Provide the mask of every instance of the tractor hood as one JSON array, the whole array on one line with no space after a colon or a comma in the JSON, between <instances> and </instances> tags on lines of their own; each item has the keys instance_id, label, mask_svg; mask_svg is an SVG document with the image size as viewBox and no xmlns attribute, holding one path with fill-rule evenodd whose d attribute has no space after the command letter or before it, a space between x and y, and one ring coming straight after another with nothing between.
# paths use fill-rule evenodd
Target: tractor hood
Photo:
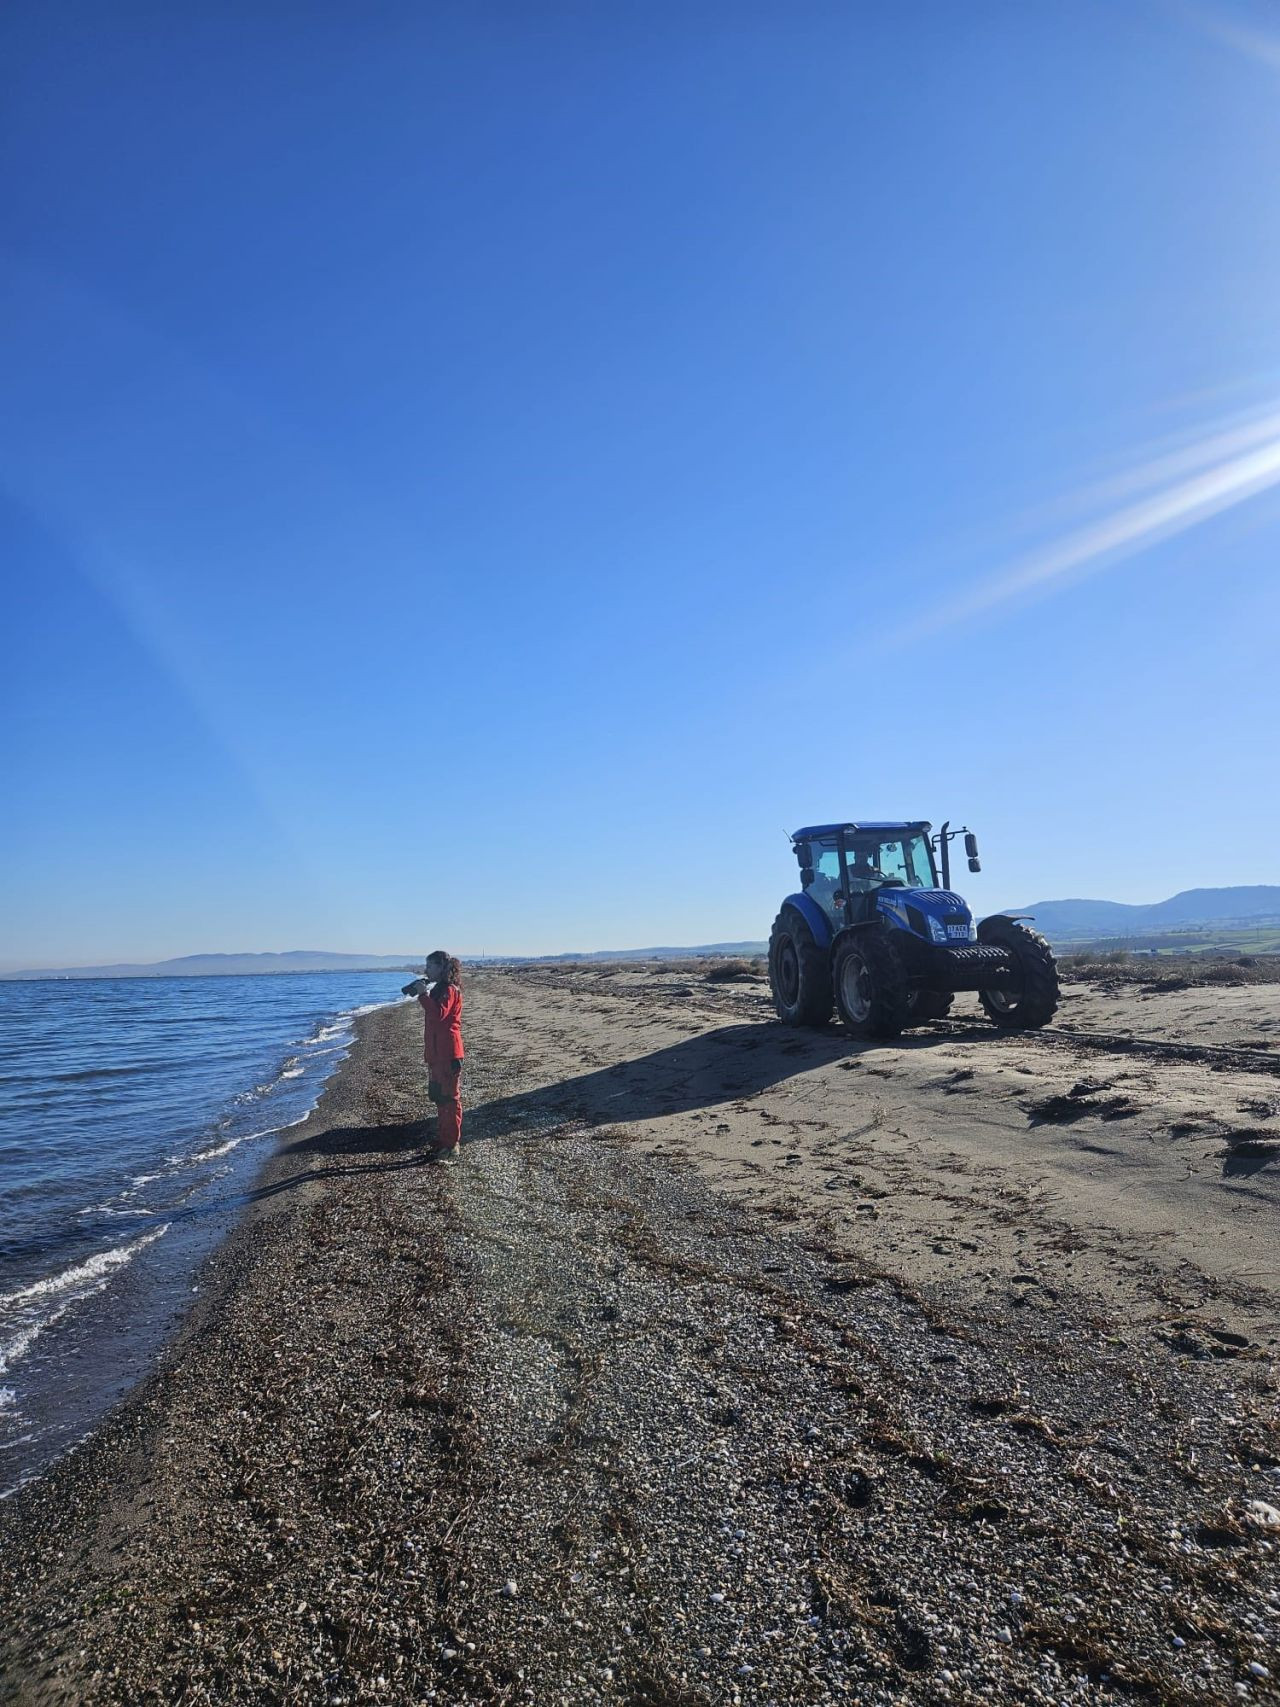
<instances>
[{"instance_id":1,"label":"tractor hood","mask_svg":"<svg viewBox=\"0 0 1280 1707\"><path fill-rule=\"evenodd\" d=\"M969 943L976 940L976 929L971 911L961 895L943 889L886 887L876 891L876 910L891 928L903 929L928 941L939 943Z\"/></svg>"}]
</instances>

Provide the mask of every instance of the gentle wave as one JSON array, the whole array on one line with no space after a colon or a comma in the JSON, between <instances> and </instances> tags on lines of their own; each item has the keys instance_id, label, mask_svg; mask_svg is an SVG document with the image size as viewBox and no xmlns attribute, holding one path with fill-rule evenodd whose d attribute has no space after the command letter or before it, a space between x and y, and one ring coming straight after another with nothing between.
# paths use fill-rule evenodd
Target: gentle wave
<instances>
[{"instance_id":1,"label":"gentle wave","mask_svg":"<svg viewBox=\"0 0 1280 1707\"><path fill-rule=\"evenodd\" d=\"M129 1262L144 1246L153 1242L168 1230L166 1226L144 1236L132 1245L116 1247L98 1254L82 1263L7 1294L0 1295L0 1309L38 1297L56 1294L89 1281L108 1276L112 1270Z\"/></svg>"},{"instance_id":2,"label":"gentle wave","mask_svg":"<svg viewBox=\"0 0 1280 1707\"><path fill-rule=\"evenodd\" d=\"M84 1084L94 1081L133 1077L138 1075L159 1073L182 1064L177 1058L157 1058L116 1065L63 1070L45 1067L38 1070L5 1074L0 1082L15 1083L30 1081L45 1084Z\"/></svg>"},{"instance_id":3,"label":"gentle wave","mask_svg":"<svg viewBox=\"0 0 1280 1707\"><path fill-rule=\"evenodd\" d=\"M194 1153L188 1157L172 1159L176 1162L184 1162L194 1165L215 1159L228 1153L248 1141L269 1136L283 1129L284 1127L274 1126L269 1128L247 1133L233 1137L221 1143Z\"/></svg>"},{"instance_id":4,"label":"gentle wave","mask_svg":"<svg viewBox=\"0 0 1280 1707\"><path fill-rule=\"evenodd\" d=\"M84 1262L0 1298L0 1308L33 1303L35 1299L52 1300L52 1307L24 1323L15 1336L0 1345L0 1375L9 1373L38 1337L78 1303L100 1291L107 1285L113 1273L133 1260L140 1251L169 1231L168 1223L128 1245L100 1253Z\"/></svg>"}]
</instances>

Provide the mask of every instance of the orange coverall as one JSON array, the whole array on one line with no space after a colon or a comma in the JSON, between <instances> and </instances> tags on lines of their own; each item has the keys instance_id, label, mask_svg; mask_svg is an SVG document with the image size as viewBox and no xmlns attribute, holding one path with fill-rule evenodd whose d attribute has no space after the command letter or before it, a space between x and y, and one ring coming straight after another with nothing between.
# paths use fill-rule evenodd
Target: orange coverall
<instances>
[{"instance_id":1,"label":"orange coverall","mask_svg":"<svg viewBox=\"0 0 1280 1707\"><path fill-rule=\"evenodd\" d=\"M424 1057L431 1080L437 1088L438 1130L437 1143L439 1147L454 1148L460 1143L462 1107L460 1097L461 1062L464 1056L461 1029L462 993L455 985L438 982L417 998L424 1011Z\"/></svg>"}]
</instances>

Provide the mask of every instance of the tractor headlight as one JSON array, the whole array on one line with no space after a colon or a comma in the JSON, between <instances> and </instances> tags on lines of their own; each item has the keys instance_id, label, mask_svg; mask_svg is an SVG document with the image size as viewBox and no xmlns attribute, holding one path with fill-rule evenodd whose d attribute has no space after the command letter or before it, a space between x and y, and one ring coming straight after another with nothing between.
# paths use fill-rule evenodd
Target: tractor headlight
<instances>
[{"instance_id":1,"label":"tractor headlight","mask_svg":"<svg viewBox=\"0 0 1280 1707\"><path fill-rule=\"evenodd\" d=\"M931 939L934 943L945 944L947 940L947 933L945 925L937 917L929 916L927 920Z\"/></svg>"}]
</instances>

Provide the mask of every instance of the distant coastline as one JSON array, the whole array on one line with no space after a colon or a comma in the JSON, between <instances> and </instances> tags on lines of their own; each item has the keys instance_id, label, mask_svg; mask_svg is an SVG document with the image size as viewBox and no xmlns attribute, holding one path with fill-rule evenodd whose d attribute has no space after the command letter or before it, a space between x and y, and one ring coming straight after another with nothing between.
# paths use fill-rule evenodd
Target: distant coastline
<instances>
[{"instance_id":1,"label":"distant coastline","mask_svg":"<svg viewBox=\"0 0 1280 1707\"><path fill-rule=\"evenodd\" d=\"M1158 903L1136 904L1080 899L1047 900L1002 910L1030 916L1057 949L1106 944L1144 951L1280 951L1280 884L1188 889ZM0 981L231 976L281 973L415 971L421 968L422 952L390 955L352 954L314 949L277 952L202 953L154 962L71 967L45 967L0 971ZM767 941L757 940L534 954L462 953L462 960L475 964L506 965L692 959L717 956L756 956L767 952Z\"/></svg>"},{"instance_id":2,"label":"distant coastline","mask_svg":"<svg viewBox=\"0 0 1280 1707\"><path fill-rule=\"evenodd\" d=\"M421 964L421 953L385 956L302 950L273 953L216 953L191 955L150 963L121 963L91 966L31 968L0 973L2 980L108 979L210 976L239 976L274 973L352 972L410 970Z\"/></svg>"}]
</instances>

